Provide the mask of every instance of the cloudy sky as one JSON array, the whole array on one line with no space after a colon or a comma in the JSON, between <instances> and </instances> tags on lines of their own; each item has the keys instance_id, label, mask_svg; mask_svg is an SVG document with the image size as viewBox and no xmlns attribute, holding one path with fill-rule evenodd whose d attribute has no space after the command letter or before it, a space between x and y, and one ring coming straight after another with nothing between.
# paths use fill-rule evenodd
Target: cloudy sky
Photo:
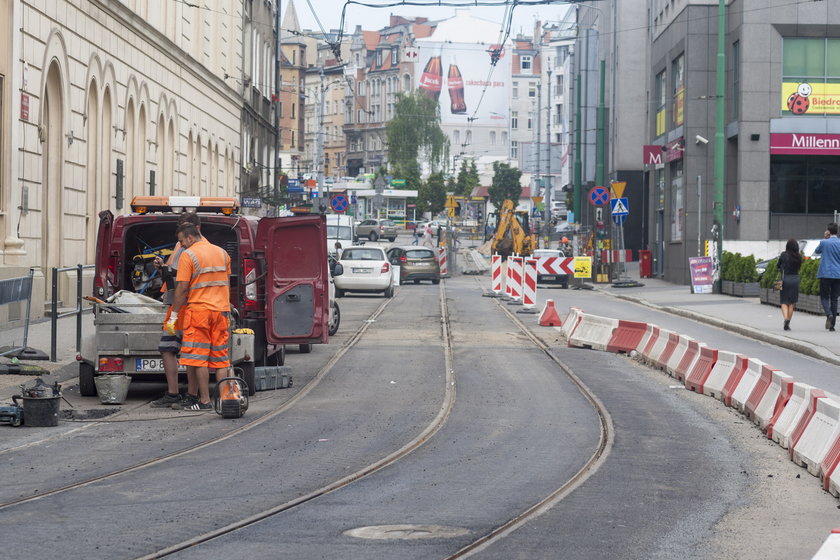
<instances>
[{"instance_id":1,"label":"cloudy sky","mask_svg":"<svg viewBox=\"0 0 840 560\"><path fill-rule=\"evenodd\" d=\"M452 17L455 13L455 7L388 6L375 8L349 4L346 10L344 28L345 32L352 32L357 24L368 30L377 30L388 24L390 14L401 15L405 17L427 17L432 20ZM345 4L345 0L293 0L302 29L320 30L321 26L327 31L338 28L341 20L341 11ZM542 22L559 20L568 8L568 4L558 2L556 5L534 6L520 6L515 9L511 31L512 36L520 33L532 35L534 20L538 18ZM469 13L473 16L498 23L501 28L505 15L505 7L469 7ZM368 4L394 4L394 0L362 0ZM289 0L281 0L281 9L284 13Z\"/></svg>"}]
</instances>

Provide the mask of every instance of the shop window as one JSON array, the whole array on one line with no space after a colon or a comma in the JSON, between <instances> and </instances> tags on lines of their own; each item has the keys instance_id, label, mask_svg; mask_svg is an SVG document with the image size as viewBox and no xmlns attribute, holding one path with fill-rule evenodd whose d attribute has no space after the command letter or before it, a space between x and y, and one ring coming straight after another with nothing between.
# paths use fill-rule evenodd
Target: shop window
<instances>
[{"instance_id":1,"label":"shop window","mask_svg":"<svg viewBox=\"0 0 840 560\"><path fill-rule=\"evenodd\" d=\"M671 164L671 211L670 215L671 223L671 242L679 242L683 240L685 219L683 163L681 159Z\"/></svg>"},{"instance_id":2,"label":"shop window","mask_svg":"<svg viewBox=\"0 0 840 560\"><path fill-rule=\"evenodd\" d=\"M840 164L831 158L786 156L775 156L771 158L770 174L770 213L791 214L828 214L836 209L840 209Z\"/></svg>"}]
</instances>

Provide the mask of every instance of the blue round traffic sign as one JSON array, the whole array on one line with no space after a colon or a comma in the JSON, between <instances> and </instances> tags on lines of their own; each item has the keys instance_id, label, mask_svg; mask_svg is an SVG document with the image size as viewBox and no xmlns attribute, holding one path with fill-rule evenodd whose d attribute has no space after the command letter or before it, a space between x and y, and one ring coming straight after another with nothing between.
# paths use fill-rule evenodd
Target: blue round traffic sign
<instances>
[{"instance_id":1,"label":"blue round traffic sign","mask_svg":"<svg viewBox=\"0 0 840 560\"><path fill-rule=\"evenodd\" d=\"M336 212L344 212L348 209L349 202L347 198L344 194L337 194L331 197L330 202L331 208Z\"/></svg>"},{"instance_id":2,"label":"blue round traffic sign","mask_svg":"<svg viewBox=\"0 0 840 560\"><path fill-rule=\"evenodd\" d=\"M607 189L601 186L594 186L589 192L589 199L591 204L598 206L604 205L608 203L610 197L609 192Z\"/></svg>"}]
</instances>

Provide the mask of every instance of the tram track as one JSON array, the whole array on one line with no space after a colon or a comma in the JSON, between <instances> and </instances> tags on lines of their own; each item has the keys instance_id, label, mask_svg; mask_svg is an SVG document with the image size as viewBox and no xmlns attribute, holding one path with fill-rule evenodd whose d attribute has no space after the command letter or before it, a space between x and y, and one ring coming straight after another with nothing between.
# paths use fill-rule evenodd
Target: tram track
<instances>
[{"instance_id":1,"label":"tram track","mask_svg":"<svg viewBox=\"0 0 840 560\"><path fill-rule=\"evenodd\" d=\"M315 374L312 379L293 396L276 409L253 420L244 425L192 445L92 477L56 488L40 492L35 495L0 502L0 511L16 506L64 493L133 472L163 464L163 463L212 446L245 433L265 423L286 412L313 390L329 374L344 355L356 345L376 319L386 310L392 299L386 298L360 326L342 346ZM1 450L0 454L7 454L24 449L53 442L57 440L106 423L114 423L112 419L90 421L89 425L76 428L57 436L53 436L19 446ZM126 414L132 410L148 405L146 401L118 414Z\"/></svg>"},{"instance_id":2,"label":"tram track","mask_svg":"<svg viewBox=\"0 0 840 560\"><path fill-rule=\"evenodd\" d=\"M288 512L322 496L341 489L390 465L395 463L421 446L440 430L455 404L456 389L452 335L446 298L445 281L440 288L440 307L446 371L446 388L445 397L437 416L417 438L408 443L402 448L361 470L298 498L222 527L142 557L137 560L150 560L167 557L189 548L238 531L282 513ZM614 440L614 430L609 413L597 397L574 373L570 368L551 352L548 344L529 330L511 311L497 301L497 306L520 331L556 365L567 375L597 413L600 423L600 437L595 450L582 467L555 490L516 516L476 539L453 554L446 556L444 560L453 560L468 557L483 550L553 507L587 480L607 457Z\"/></svg>"}]
</instances>

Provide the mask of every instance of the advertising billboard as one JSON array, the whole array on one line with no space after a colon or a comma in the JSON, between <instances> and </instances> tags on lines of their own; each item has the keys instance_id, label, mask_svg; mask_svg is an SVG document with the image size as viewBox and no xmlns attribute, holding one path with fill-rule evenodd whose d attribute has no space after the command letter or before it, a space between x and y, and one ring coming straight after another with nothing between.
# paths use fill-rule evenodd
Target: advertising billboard
<instances>
[{"instance_id":1,"label":"advertising billboard","mask_svg":"<svg viewBox=\"0 0 840 560\"><path fill-rule=\"evenodd\" d=\"M429 40L419 40L419 63L415 65L415 82L417 89L439 102L442 124L461 124L507 126L511 69L511 57L507 48L498 49L496 45L474 43L441 42ZM496 52L501 56L493 69L491 56Z\"/></svg>"}]
</instances>

